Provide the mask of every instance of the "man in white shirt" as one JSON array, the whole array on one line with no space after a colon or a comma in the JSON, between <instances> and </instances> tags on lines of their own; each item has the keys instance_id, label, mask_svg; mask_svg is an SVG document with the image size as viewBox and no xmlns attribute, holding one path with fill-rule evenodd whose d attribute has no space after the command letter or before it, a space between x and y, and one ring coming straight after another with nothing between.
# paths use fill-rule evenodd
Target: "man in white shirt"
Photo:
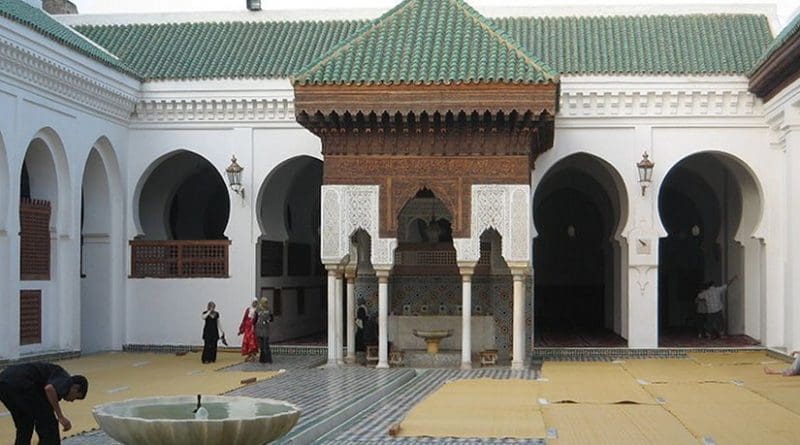
<instances>
[{"instance_id":1,"label":"man in white shirt","mask_svg":"<svg viewBox=\"0 0 800 445\"><path fill-rule=\"evenodd\" d=\"M725 337L723 319L724 300L725 294L730 284L734 282L739 277L736 275L725 284L721 286L714 286L714 282L710 281L707 288L697 296L697 300L702 300L706 303L707 317L707 324L706 331L710 333L716 338Z\"/></svg>"}]
</instances>

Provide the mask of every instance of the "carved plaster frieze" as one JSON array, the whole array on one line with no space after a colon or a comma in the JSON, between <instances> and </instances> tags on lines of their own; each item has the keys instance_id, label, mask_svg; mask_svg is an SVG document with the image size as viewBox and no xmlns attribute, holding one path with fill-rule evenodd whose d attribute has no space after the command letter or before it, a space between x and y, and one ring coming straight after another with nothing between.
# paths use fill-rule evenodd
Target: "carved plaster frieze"
<instances>
[{"instance_id":1,"label":"carved plaster frieze","mask_svg":"<svg viewBox=\"0 0 800 445\"><path fill-rule=\"evenodd\" d=\"M32 51L23 48L10 41L0 38L0 73L34 85L44 91L76 101L93 110L121 119L127 120L134 108L136 97L132 94L127 93L111 86L100 82L62 64L58 63Z\"/></svg>"},{"instance_id":2,"label":"carved plaster frieze","mask_svg":"<svg viewBox=\"0 0 800 445\"><path fill-rule=\"evenodd\" d=\"M374 266L389 265L393 264L393 256L396 245L396 239L390 238L379 238L378 230L379 224L379 185L322 185L322 260L326 264L339 264L350 251L351 237L357 230L362 229L370 235L371 239L372 262Z\"/></svg>"},{"instance_id":3,"label":"carved plaster frieze","mask_svg":"<svg viewBox=\"0 0 800 445\"><path fill-rule=\"evenodd\" d=\"M562 91L559 116L568 117L691 117L727 117L740 116L749 117L760 116L762 105L757 97L744 90L712 91Z\"/></svg>"},{"instance_id":4,"label":"carved plaster frieze","mask_svg":"<svg viewBox=\"0 0 800 445\"><path fill-rule=\"evenodd\" d=\"M517 185L500 184L496 185L473 185L471 193L471 237L467 239L453 239L457 252L458 262L476 262L480 256L479 247L481 234L486 230L491 228L497 230L502 237L502 255L507 262L524 263L530 263L531 256L530 220L531 216L530 185Z\"/></svg>"},{"instance_id":5,"label":"carved plaster frieze","mask_svg":"<svg viewBox=\"0 0 800 445\"><path fill-rule=\"evenodd\" d=\"M160 99L143 100L137 103L134 115L134 122L150 123L157 122L266 122L295 123L293 100L288 98L259 98L231 97L210 99L204 98Z\"/></svg>"}]
</instances>

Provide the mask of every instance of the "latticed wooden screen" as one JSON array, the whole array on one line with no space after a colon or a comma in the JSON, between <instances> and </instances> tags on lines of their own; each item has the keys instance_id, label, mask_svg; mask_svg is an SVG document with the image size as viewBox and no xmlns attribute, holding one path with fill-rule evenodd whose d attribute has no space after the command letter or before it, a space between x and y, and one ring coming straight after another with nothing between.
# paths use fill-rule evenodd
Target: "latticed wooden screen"
<instances>
[{"instance_id":1,"label":"latticed wooden screen","mask_svg":"<svg viewBox=\"0 0 800 445\"><path fill-rule=\"evenodd\" d=\"M200 278L204 277L217 278L224 278L229 276L228 272L230 240L166 241L140 241L136 240L130 242L131 250L131 278Z\"/></svg>"},{"instance_id":2,"label":"latticed wooden screen","mask_svg":"<svg viewBox=\"0 0 800 445\"><path fill-rule=\"evenodd\" d=\"M41 343L41 320L42 316L41 305L41 290L20 290L20 345L36 344Z\"/></svg>"},{"instance_id":3,"label":"latticed wooden screen","mask_svg":"<svg viewBox=\"0 0 800 445\"><path fill-rule=\"evenodd\" d=\"M51 206L49 201L24 199L20 203L20 280L50 280L50 226Z\"/></svg>"}]
</instances>

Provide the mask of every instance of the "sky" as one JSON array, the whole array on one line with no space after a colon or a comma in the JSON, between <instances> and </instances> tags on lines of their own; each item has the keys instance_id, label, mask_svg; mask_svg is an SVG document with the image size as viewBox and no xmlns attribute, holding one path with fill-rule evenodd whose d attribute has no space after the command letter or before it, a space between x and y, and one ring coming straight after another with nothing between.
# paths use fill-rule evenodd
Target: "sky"
<instances>
[{"instance_id":1,"label":"sky","mask_svg":"<svg viewBox=\"0 0 800 445\"><path fill-rule=\"evenodd\" d=\"M245 10L246 0L72 0L78 7L79 12L89 14L161 12L199 11L228 11ZM800 6L800 0L648 0L477 0L466 0L473 6L493 5L504 6L533 5L537 6L554 5L587 5L587 14L591 14L591 7L599 3L611 5L676 4L773 4L777 5L778 18L781 26L785 26ZM397 4L400 0L265 0L261 0L262 9L275 9L279 10L294 9L381 8L388 9Z\"/></svg>"}]
</instances>

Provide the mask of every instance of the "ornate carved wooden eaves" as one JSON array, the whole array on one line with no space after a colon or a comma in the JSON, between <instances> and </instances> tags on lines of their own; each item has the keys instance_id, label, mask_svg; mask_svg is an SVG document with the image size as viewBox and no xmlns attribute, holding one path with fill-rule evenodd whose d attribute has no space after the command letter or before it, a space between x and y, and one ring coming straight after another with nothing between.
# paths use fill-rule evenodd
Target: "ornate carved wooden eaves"
<instances>
[{"instance_id":1,"label":"ornate carved wooden eaves","mask_svg":"<svg viewBox=\"0 0 800 445\"><path fill-rule=\"evenodd\" d=\"M460 85L373 85L369 86L323 85L295 85L295 103L298 122L322 138L324 154L454 154L536 154L549 149L552 143L552 116L556 113L558 86L554 84L488 84Z\"/></svg>"}]
</instances>

